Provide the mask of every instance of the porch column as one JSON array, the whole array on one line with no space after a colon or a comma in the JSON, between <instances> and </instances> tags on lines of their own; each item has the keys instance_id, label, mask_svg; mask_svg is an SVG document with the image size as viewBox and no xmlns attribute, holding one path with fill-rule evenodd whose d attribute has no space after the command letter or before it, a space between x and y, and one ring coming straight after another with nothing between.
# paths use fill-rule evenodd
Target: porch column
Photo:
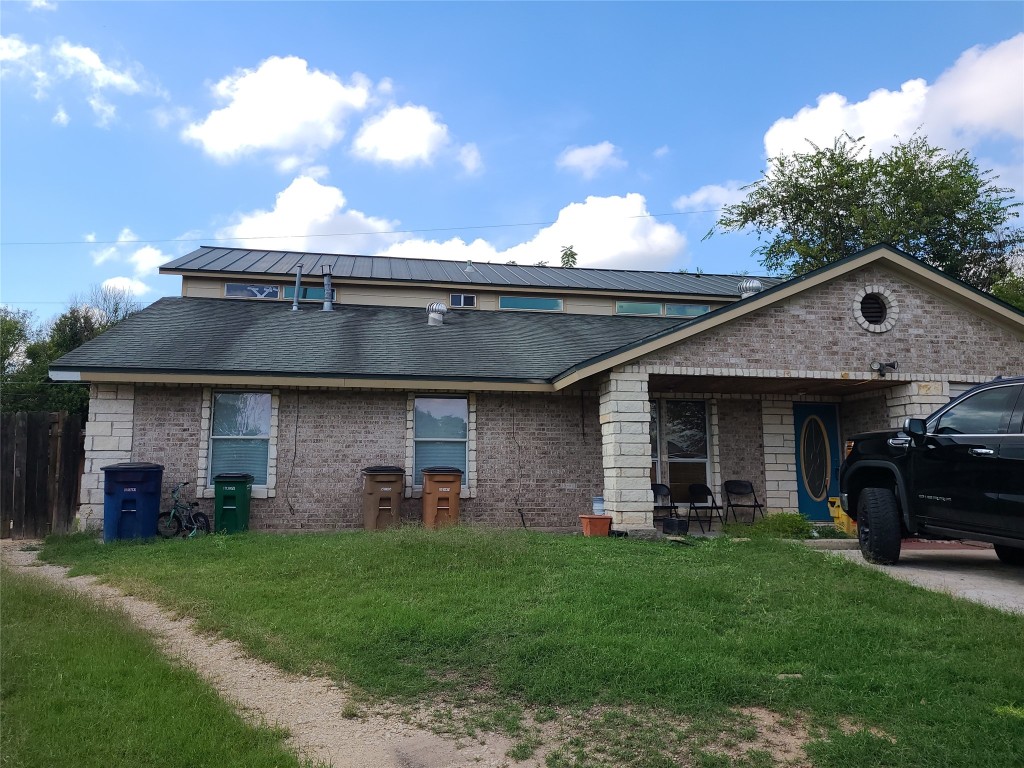
<instances>
[{"instance_id":1,"label":"porch column","mask_svg":"<svg viewBox=\"0 0 1024 768\"><path fill-rule=\"evenodd\" d=\"M909 417L925 417L949 400L949 388L947 382L912 382L895 386L886 391L886 404L890 428L902 428L905 419Z\"/></svg>"},{"instance_id":2,"label":"porch column","mask_svg":"<svg viewBox=\"0 0 1024 768\"><path fill-rule=\"evenodd\" d=\"M89 418L86 424L84 472L82 477L79 508L77 519L80 529L102 527L104 515L104 474L101 467L132 460L134 397L134 384L93 384L90 389Z\"/></svg>"},{"instance_id":3,"label":"porch column","mask_svg":"<svg viewBox=\"0 0 1024 768\"><path fill-rule=\"evenodd\" d=\"M616 529L653 529L653 494L651 488L650 408L648 390L648 374L617 368L608 374L601 384L599 413L602 432L602 448L604 483L604 501L606 513L611 514Z\"/></svg>"}]
</instances>

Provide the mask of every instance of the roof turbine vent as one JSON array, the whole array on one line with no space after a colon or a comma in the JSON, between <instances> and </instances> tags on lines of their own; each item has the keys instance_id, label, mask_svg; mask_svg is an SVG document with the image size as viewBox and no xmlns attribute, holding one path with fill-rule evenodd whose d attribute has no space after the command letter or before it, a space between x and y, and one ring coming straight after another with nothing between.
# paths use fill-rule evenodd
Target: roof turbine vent
<instances>
[{"instance_id":1,"label":"roof turbine vent","mask_svg":"<svg viewBox=\"0 0 1024 768\"><path fill-rule=\"evenodd\" d=\"M760 280L753 278L746 278L738 284L741 300L749 297L764 290L764 287Z\"/></svg>"},{"instance_id":2,"label":"roof turbine vent","mask_svg":"<svg viewBox=\"0 0 1024 768\"><path fill-rule=\"evenodd\" d=\"M448 307L442 302L435 302L428 305L426 309L428 317L428 325L433 326L438 326L443 325L444 315L448 313Z\"/></svg>"}]
</instances>

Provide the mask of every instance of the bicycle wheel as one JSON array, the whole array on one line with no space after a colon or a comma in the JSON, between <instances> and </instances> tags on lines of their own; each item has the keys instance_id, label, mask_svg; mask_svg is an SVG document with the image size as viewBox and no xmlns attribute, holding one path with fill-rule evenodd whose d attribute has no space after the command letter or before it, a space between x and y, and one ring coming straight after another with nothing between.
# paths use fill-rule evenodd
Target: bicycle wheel
<instances>
[{"instance_id":1,"label":"bicycle wheel","mask_svg":"<svg viewBox=\"0 0 1024 768\"><path fill-rule=\"evenodd\" d=\"M203 513L193 513L192 517L195 525L196 526L194 535L198 536L208 534L211 532L211 526L208 516Z\"/></svg>"},{"instance_id":2,"label":"bicycle wheel","mask_svg":"<svg viewBox=\"0 0 1024 768\"><path fill-rule=\"evenodd\" d=\"M157 530L160 535L165 538L172 538L181 534L181 522L178 516L170 512L166 512L159 515L157 521Z\"/></svg>"}]
</instances>

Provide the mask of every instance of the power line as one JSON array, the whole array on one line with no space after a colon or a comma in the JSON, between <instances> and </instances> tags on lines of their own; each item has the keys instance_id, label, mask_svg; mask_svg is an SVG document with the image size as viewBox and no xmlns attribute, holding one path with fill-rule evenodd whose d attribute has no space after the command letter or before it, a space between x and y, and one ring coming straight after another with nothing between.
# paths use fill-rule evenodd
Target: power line
<instances>
[{"instance_id":1,"label":"power line","mask_svg":"<svg viewBox=\"0 0 1024 768\"><path fill-rule=\"evenodd\" d=\"M552 226L556 221L529 222L446 227L329 233L281 235L270 235L239 237L210 237L121 240L25 241L1 241L1 246L100 245L140 245L158 243L193 242L224 242L266 240L298 238L347 237L398 234L408 234L510 228L532 226ZM721 208L715 209L645 214L622 217L626 219L656 218L721 212Z\"/></svg>"}]
</instances>

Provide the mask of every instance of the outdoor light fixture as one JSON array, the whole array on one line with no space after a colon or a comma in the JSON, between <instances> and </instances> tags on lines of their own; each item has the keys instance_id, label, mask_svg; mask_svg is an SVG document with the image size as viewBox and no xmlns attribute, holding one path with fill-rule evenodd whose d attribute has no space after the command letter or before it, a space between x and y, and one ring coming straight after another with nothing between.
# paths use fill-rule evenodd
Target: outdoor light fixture
<instances>
[{"instance_id":1,"label":"outdoor light fixture","mask_svg":"<svg viewBox=\"0 0 1024 768\"><path fill-rule=\"evenodd\" d=\"M898 368L898 361L886 362L881 362L877 360L873 360L870 364L870 369L878 374L883 379L886 375L887 371L896 371Z\"/></svg>"},{"instance_id":2,"label":"outdoor light fixture","mask_svg":"<svg viewBox=\"0 0 1024 768\"><path fill-rule=\"evenodd\" d=\"M468 274L475 273L477 271L470 260L467 260L466 265L464 268L464 272Z\"/></svg>"}]
</instances>

